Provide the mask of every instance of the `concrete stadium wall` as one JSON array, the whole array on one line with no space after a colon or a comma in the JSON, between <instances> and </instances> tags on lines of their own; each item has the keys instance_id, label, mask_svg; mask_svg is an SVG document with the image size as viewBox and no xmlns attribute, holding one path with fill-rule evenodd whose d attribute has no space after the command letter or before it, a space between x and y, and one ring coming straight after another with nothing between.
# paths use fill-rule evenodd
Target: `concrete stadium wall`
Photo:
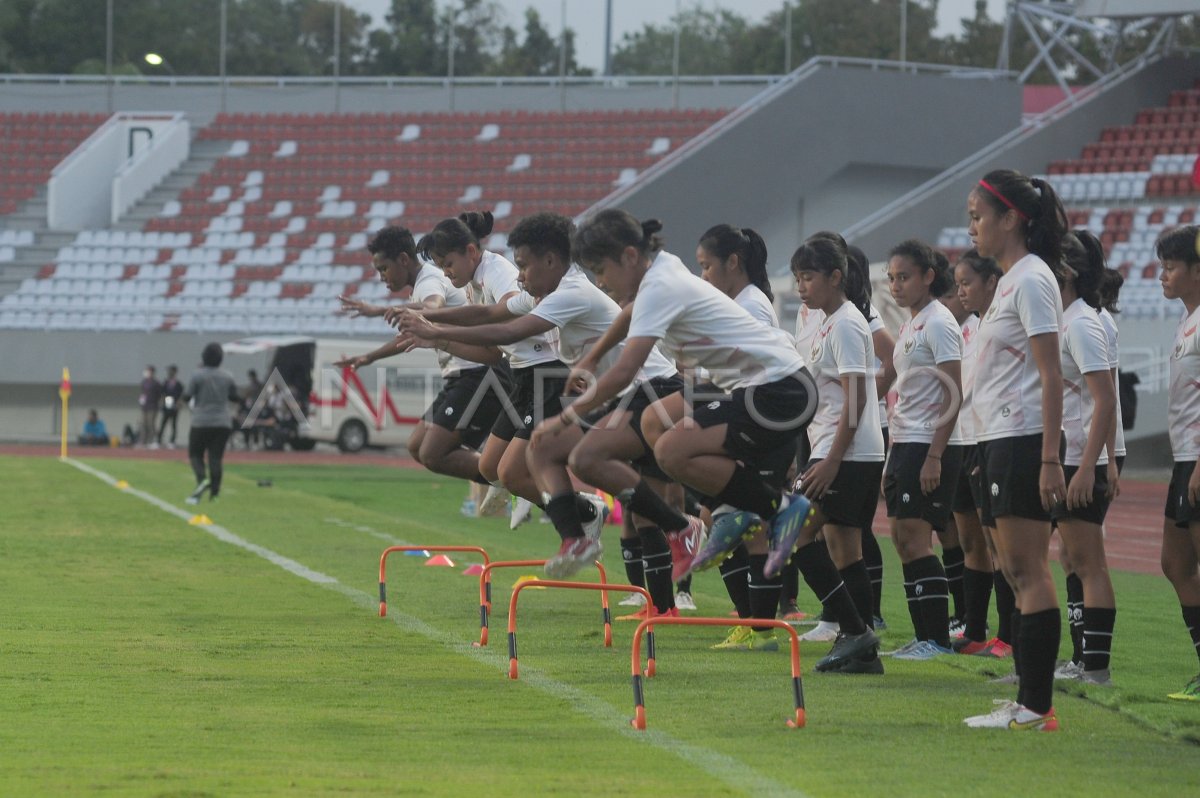
<instances>
[{"instance_id":1,"label":"concrete stadium wall","mask_svg":"<svg viewBox=\"0 0 1200 798\"><path fill-rule=\"evenodd\" d=\"M966 78L944 73L914 73L825 64L692 150L689 154L612 200L639 217L658 217L664 221L667 246L689 262L697 240L707 227L722 222L755 227L767 241L772 273L786 272L789 255L806 235L820 229L839 229L870 213L963 158L1021 121L1022 89L1013 79L999 76Z\"/></svg>"}]
</instances>

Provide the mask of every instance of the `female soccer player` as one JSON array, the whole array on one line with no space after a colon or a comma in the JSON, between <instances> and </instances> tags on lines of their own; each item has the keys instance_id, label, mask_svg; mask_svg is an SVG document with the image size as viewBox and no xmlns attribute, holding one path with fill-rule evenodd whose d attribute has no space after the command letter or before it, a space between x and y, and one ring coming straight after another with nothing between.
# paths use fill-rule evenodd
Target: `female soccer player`
<instances>
[{"instance_id":1,"label":"female soccer player","mask_svg":"<svg viewBox=\"0 0 1200 798\"><path fill-rule=\"evenodd\" d=\"M1101 242L1083 229L1065 237L1064 253L1069 271L1061 281L1063 312L1061 355L1064 388L1063 423L1065 440L1064 475L1068 486L1066 499L1058 503L1052 512L1064 545L1063 566L1082 586L1082 636L1079 643L1081 657L1073 669L1058 678L1077 678L1092 685L1110 685L1109 662L1116 611L1113 591L1106 561L1102 528L1110 497L1109 483L1116 480L1116 462L1107 453L1113 439L1116 416L1115 388L1111 377L1107 335L1098 314L1101 284L1106 270Z\"/></svg>"},{"instance_id":2,"label":"female soccer player","mask_svg":"<svg viewBox=\"0 0 1200 798\"><path fill-rule=\"evenodd\" d=\"M906 597L915 632L914 644L894 654L899 659L928 659L949 652L949 588L943 564L932 550L932 531L945 529L950 517L955 480L962 466L962 446L949 443L959 414L961 388L962 331L952 313L937 299L952 285L947 262L921 241L909 240L894 247L889 256L888 276L891 292L898 306L908 310L911 316L901 327L895 350L896 400L889 418L892 442L882 483L893 539L904 570Z\"/></svg>"},{"instance_id":3,"label":"female soccer player","mask_svg":"<svg viewBox=\"0 0 1200 798\"><path fill-rule=\"evenodd\" d=\"M503 357L498 349L454 344L438 351L438 361L445 384L423 415L408 441L410 455L430 471L488 484L480 473L478 451L501 410L501 400L496 391L486 389L484 383L489 374L495 375L489 381L508 387L507 369L491 372L484 363L499 363ZM366 245L375 269L390 291L398 292L410 287L412 302L405 307L426 310L460 307L468 304L467 292L453 286L448 278L433 264L419 262L412 233L400 226L388 226L379 230ZM336 366L357 369L404 351L402 340L395 338L375 351L338 362ZM388 309L341 296L343 310L365 317L383 317Z\"/></svg>"},{"instance_id":4,"label":"female soccer player","mask_svg":"<svg viewBox=\"0 0 1200 798\"><path fill-rule=\"evenodd\" d=\"M1019 689L1017 699L988 714L965 719L968 727L1055 731L1059 725L1052 705L1054 664L1061 634L1061 620L1049 565L1050 509L1067 495L1061 460L1062 376L1058 342L1062 311L1057 279L1049 264L1060 264L1062 240L1066 232L1066 212L1050 184L1006 169L987 173L968 196L969 233L980 255L994 258L1003 271L994 300L979 325L979 358L974 387L984 502L983 523L994 526L996 548L1007 572L1013 577L1020 615L1015 633L1020 644L1016 660Z\"/></svg>"},{"instance_id":5,"label":"female soccer player","mask_svg":"<svg viewBox=\"0 0 1200 798\"><path fill-rule=\"evenodd\" d=\"M1168 404L1169 433L1175 463L1166 503L1161 562L1164 574L1172 584L1179 599L1184 620L1198 656L1200 652L1200 458L1200 342L1200 225L1187 225L1162 234L1157 244L1156 253L1162 264L1161 282L1166 299L1181 299L1186 313L1177 328L1170 363L1170 384ZM1200 701L1200 677L1198 673L1181 691L1169 695L1171 699Z\"/></svg>"},{"instance_id":6,"label":"female soccer player","mask_svg":"<svg viewBox=\"0 0 1200 798\"><path fill-rule=\"evenodd\" d=\"M961 371L963 402L959 413L957 433L966 447L953 502L953 511L964 555L964 635L951 643L953 647L960 654L1004 657L1010 653L1007 641L1015 604L1013 595L1001 573L994 568L989 534L981 525L979 512L982 502L979 483L978 445L976 438L977 421L973 404L974 377L978 359L978 329L980 318L989 308L1002 272L993 259L980 257L974 249L961 255L955 270L957 306L964 315L959 318L963 334L963 355ZM1000 622L1000 635L987 640L987 615L994 581L1004 585L997 589L997 606Z\"/></svg>"},{"instance_id":7,"label":"female soccer player","mask_svg":"<svg viewBox=\"0 0 1200 798\"><path fill-rule=\"evenodd\" d=\"M561 410L561 401L567 368L556 357L552 343L545 332L500 346L512 370L512 388L509 399L490 431L479 461L480 471L489 482L536 504L541 502L540 494L526 463L526 449L533 427L543 418L555 415ZM469 325L500 321L507 317L506 303L520 293L517 267L499 254L484 249L480 242L492 232L493 220L491 212L472 212L439 222L417 247L438 265L456 288L471 286L474 305L419 311L389 312L388 320L396 325L408 324L410 330L422 323ZM508 499L502 491L491 491L480 511L483 515L491 501Z\"/></svg>"}]
</instances>

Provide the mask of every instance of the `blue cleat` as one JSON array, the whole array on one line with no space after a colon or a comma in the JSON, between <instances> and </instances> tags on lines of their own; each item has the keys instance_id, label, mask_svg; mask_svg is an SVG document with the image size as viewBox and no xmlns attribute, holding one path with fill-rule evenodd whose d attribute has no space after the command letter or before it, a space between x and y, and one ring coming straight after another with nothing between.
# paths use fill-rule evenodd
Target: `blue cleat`
<instances>
[{"instance_id":1,"label":"blue cleat","mask_svg":"<svg viewBox=\"0 0 1200 798\"><path fill-rule=\"evenodd\" d=\"M715 519L706 542L691 564L691 572L702 571L718 565L730 556L740 543L751 538L761 527L762 522L759 516L753 513L741 511L722 514Z\"/></svg>"},{"instance_id":2,"label":"blue cleat","mask_svg":"<svg viewBox=\"0 0 1200 798\"><path fill-rule=\"evenodd\" d=\"M780 572L796 548L800 533L813 516L815 512L807 498L798 494L788 495L789 504L773 520L769 534L769 552L763 574L768 578L773 578Z\"/></svg>"}]
</instances>

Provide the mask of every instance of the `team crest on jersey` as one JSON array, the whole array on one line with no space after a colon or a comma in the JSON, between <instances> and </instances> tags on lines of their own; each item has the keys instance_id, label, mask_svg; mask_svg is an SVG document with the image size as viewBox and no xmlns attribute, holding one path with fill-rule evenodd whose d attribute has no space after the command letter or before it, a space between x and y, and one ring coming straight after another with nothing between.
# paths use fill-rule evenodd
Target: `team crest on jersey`
<instances>
[{"instance_id":1,"label":"team crest on jersey","mask_svg":"<svg viewBox=\"0 0 1200 798\"><path fill-rule=\"evenodd\" d=\"M908 355L912 352L915 346L915 338L910 338L905 342L904 349L904 354Z\"/></svg>"},{"instance_id":2,"label":"team crest on jersey","mask_svg":"<svg viewBox=\"0 0 1200 798\"><path fill-rule=\"evenodd\" d=\"M992 320L998 312L998 307L993 304L988 310L984 318L988 321Z\"/></svg>"},{"instance_id":3,"label":"team crest on jersey","mask_svg":"<svg viewBox=\"0 0 1200 798\"><path fill-rule=\"evenodd\" d=\"M821 345L815 342L811 350L811 360L816 361L820 359L821 351Z\"/></svg>"},{"instance_id":4,"label":"team crest on jersey","mask_svg":"<svg viewBox=\"0 0 1200 798\"><path fill-rule=\"evenodd\" d=\"M1011 413L1009 406L1004 406L1000 412L1001 417L1006 418L1010 417Z\"/></svg>"},{"instance_id":5,"label":"team crest on jersey","mask_svg":"<svg viewBox=\"0 0 1200 798\"><path fill-rule=\"evenodd\" d=\"M1184 341L1182 340L1176 344L1173 356L1175 359L1179 359L1182 357L1184 346Z\"/></svg>"}]
</instances>

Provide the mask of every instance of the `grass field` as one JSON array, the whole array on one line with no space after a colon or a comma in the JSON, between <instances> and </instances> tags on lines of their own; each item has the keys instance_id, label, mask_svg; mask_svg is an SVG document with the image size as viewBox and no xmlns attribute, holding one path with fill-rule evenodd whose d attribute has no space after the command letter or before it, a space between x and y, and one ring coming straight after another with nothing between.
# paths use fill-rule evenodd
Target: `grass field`
<instances>
[{"instance_id":1,"label":"grass field","mask_svg":"<svg viewBox=\"0 0 1200 798\"><path fill-rule=\"evenodd\" d=\"M521 680L509 681L503 635L509 587L521 572L498 572L491 647L478 650L477 580L450 568L425 568L420 558L395 556L389 561L389 618L376 615L378 553L390 543L483 545L495 559L545 557L555 546L553 530L535 523L510 533L502 520L466 520L458 514L463 484L411 470L338 466L245 465L231 468L220 502L200 506L220 528L189 526L182 501L192 482L186 464L96 459L82 462L133 487L125 493L95 475L50 458L0 457L0 584L5 605L0 618L0 795L488 795L1002 795L1195 795L1200 781L1200 706L1167 701L1196 671L1173 592L1163 578L1117 573L1118 620L1111 690L1069 688L1055 698L1065 729L1053 735L967 730L960 721L1013 692L987 683L985 671L1009 665L962 657L922 663L888 662L884 678L806 673L807 729L785 729L791 703L786 654L709 652L723 630L660 629L657 677L645 683L649 732L630 730L629 623L614 624L614 647L603 649L596 594L561 591L524 592L521 602ZM905 643L907 623L894 555L887 550L887 647ZM694 585L702 614L724 615L728 604L716 574L703 574ZM614 581L624 581L613 527L605 562ZM805 664L815 662L829 644L804 644ZM802 587L802 607L816 603Z\"/></svg>"}]
</instances>

